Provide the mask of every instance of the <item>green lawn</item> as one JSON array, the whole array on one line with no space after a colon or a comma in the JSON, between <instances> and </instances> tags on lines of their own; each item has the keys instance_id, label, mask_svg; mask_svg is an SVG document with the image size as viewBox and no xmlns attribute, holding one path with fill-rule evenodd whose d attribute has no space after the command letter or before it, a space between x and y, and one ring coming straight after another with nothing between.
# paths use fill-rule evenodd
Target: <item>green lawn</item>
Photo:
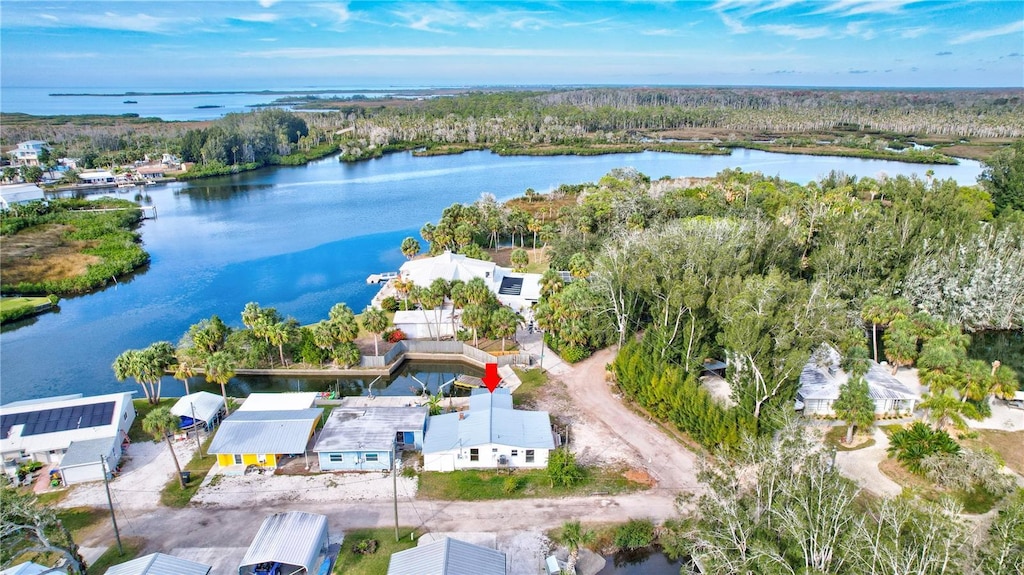
<instances>
[{"instance_id":1,"label":"green lawn","mask_svg":"<svg viewBox=\"0 0 1024 575\"><path fill-rule=\"evenodd\" d=\"M864 440L860 433L855 433L853 443L850 447L844 443L848 428L844 425L830 428L825 437L825 441L826 445L833 447L838 451L853 451L869 447L875 445L875 440L871 438Z\"/></svg>"},{"instance_id":2,"label":"green lawn","mask_svg":"<svg viewBox=\"0 0 1024 575\"><path fill-rule=\"evenodd\" d=\"M537 393L543 385L547 383L548 379L547 373L537 368L525 369L513 368L521 381L520 387L518 387L513 395L513 401L515 406L532 405L535 399Z\"/></svg>"},{"instance_id":3,"label":"green lawn","mask_svg":"<svg viewBox=\"0 0 1024 575\"><path fill-rule=\"evenodd\" d=\"M183 471L188 470L191 474L190 481L186 487L182 489L176 477L168 481L161 494L161 503L169 507L180 508L187 506L192 498L198 490L205 477L216 463L217 459L215 455L208 454L200 458L199 453L195 453L190 461L182 466ZM206 454L213 438L212 434L203 443L201 449L202 453Z\"/></svg>"},{"instance_id":4,"label":"green lawn","mask_svg":"<svg viewBox=\"0 0 1024 575\"><path fill-rule=\"evenodd\" d=\"M29 306L34 307L50 303L50 300L46 297L2 297L0 300L0 312L18 308L24 306Z\"/></svg>"},{"instance_id":5,"label":"green lawn","mask_svg":"<svg viewBox=\"0 0 1024 575\"><path fill-rule=\"evenodd\" d=\"M111 547L92 564L87 566L87 575L103 575L111 566L120 564L131 560L137 558L144 545L144 539L136 537L121 537L123 554L119 553L116 541L111 541Z\"/></svg>"},{"instance_id":6,"label":"green lawn","mask_svg":"<svg viewBox=\"0 0 1024 575\"><path fill-rule=\"evenodd\" d=\"M63 524L72 534L76 536L78 532L88 528L100 522L105 518L109 517L108 511L104 508L84 507L73 507L75 508L59 509L56 514Z\"/></svg>"},{"instance_id":7,"label":"green lawn","mask_svg":"<svg viewBox=\"0 0 1024 575\"><path fill-rule=\"evenodd\" d=\"M394 529L383 528L381 529L361 529L347 532L333 572L337 574L354 575L378 575L387 572L391 554L417 546L415 541L409 537L414 532L408 528L399 528L400 541L396 542ZM372 539L378 542L377 552L370 555L360 555L353 552L353 545L364 539Z\"/></svg>"},{"instance_id":8,"label":"green lawn","mask_svg":"<svg viewBox=\"0 0 1024 575\"><path fill-rule=\"evenodd\" d=\"M136 417L129 432L129 437L132 442L142 442L153 441L154 437L143 430L142 423L147 414L159 406L163 406L172 407L177 400L172 398L162 398L158 406L150 404L146 399L134 399L133 404L136 410Z\"/></svg>"},{"instance_id":9,"label":"green lawn","mask_svg":"<svg viewBox=\"0 0 1024 575\"><path fill-rule=\"evenodd\" d=\"M471 501L504 499L582 496L596 493L617 494L646 489L645 485L628 480L621 469L585 468L584 480L572 487L552 487L546 469L518 470L511 473L494 470L467 470L448 472L421 472L418 497L425 499Z\"/></svg>"}]
</instances>

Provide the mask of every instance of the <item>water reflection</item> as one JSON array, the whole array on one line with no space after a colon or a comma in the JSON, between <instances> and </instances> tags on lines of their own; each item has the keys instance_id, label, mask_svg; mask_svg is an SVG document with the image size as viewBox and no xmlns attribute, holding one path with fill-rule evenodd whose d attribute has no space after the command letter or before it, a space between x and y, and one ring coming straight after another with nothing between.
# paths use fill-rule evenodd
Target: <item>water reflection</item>
<instances>
[{"instance_id":1,"label":"water reflection","mask_svg":"<svg viewBox=\"0 0 1024 575\"><path fill-rule=\"evenodd\" d=\"M605 568L599 571L597 575L676 575L680 573L682 561L669 559L658 545L634 550L622 550L605 558L607 562Z\"/></svg>"}]
</instances>

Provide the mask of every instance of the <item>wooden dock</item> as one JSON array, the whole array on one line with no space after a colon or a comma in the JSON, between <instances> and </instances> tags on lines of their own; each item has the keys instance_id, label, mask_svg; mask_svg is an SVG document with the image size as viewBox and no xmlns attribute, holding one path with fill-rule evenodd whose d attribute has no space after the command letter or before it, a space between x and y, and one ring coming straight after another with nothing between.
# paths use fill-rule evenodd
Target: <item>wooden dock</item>
<instances>
[{"instance_id":1,"label":"wooden dock","mask_svg":"<svg viewBox=\"0 0 1024 575\"><path fill-rule=\"evenodd\" d=\"M385 282L398 277L398 272L384 272L382 273L378 273L372 274L367 277L366 284L377 284Z\"/></svg>"}]
</instances>

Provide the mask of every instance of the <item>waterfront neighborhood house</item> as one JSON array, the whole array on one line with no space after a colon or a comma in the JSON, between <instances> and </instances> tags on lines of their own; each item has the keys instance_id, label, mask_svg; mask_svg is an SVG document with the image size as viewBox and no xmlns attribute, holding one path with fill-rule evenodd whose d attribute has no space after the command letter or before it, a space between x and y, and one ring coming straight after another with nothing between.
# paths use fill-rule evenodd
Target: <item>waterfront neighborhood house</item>
<instances>
[{"instance_id":1,"label":"waterfront neighborhood house","mask_svg":"<svg viewBox=\"0 0 1024 575\"><path fill-rule=\"evenodd\" d=\"M33 202L45 200L44 190L34 183L24 183L22 184L13 184L0 186L0 209L8 209L12 206L26 204Z\"/></svg>"},{"instance_id":2,"label":"waterfront neighborhood house","mask_svg":"<svg viewBox=\"0 0 1024 575\"><path fill-rule=\"evenodd\" d=\"M223 398L215 394L203 391L199 391L179 398L169 411L180 418L180 426L183 431L187 431L197 426L207 431L211 430L218 424L225 414L225 409Z\"/></svg>"},{"instance_id":3,"label":"waterfront neighborhood house","mask_svg":"<svg viewBox=\"0 0 1024 575\"><path fill-rule=\"evenodd\" d=\"M128 433L136 414L132 401L133 391L99 396L85 397L79 394L10 403L0 407L0 449L4 463L4 471L15 478L19 464L31 461L58 466L65 485L102 479L104 472L100 457L105 455L111 468L116 465L128 440Z\"/></svg>"},{"instance_id":4,"label":"waterfront neighborhood house","mask_svg":"<svg viewBox=\"0 0 1024 575\"><path fill-rule=\"evenodd\" d=\"M12 163L16 166L38 166L41 164L39 157L43 152L43 150L49 150L49 146L46 141L34 140L30 140L18 143L16 148L10 152Z\"/></svg>"},{"instance_id":5,"label":"waterfront neighborhood house","mask_svg":"<svg viewBox=\"0 0 1024 575\"><path fill-rule=\"evenodd\" d=\"M507 571L505 553L492 549L447 537L442 540L398 552L391 556L387 575L505 575Z\"/></svg>"},{"instance_id":6,"label":"waterfront neighborhood house","mask_svg":"<svg viewBox=\"0 0 1024 575\"><path fill-rule=\"evenodd\" d=\"M841 357L838 351L828 344L823 344L813 354L801 372L795 408L807 415L834 416L833 402L838 399L841 386L849 380L849 376L841 367ZM872 361L869 369L864 377L868 384L870 395L875 405L875 415L894 415L911 414L921 399L920 395L894 377L886 367Z\"/></svg>"},{"instance_id":7,"label":"waterfront neighborhood house","mask_svg":"<svg viewBox=\"0 0 1024 575\"><path fill-rule=\"evenodd\" d=\"M329 539L327 519L324 515L293 511L274 514L266 517L244 556L238 568L238 575L304 575L317 574L329 565Z\"/></svg>"},{"instance_id":8,"label":"waterfront neighborhood house","mask_svg":"<svg viewBox=\"0 0 1024 575\"><path fill-rule=\"evenodd\" d=\"M237 411L223 420L207 452L217 455L219 468L226 474L241 474L250 465L272 469L282 465L282 457L305 455L307 446L323 414L323 409L310 407L317 393L287 393L283 394L251 394ZM277 396L276 409L263 409L273 407L273 399L261 396ZM303 409L296 405L307 405Z\"/></svg>"},{"instance_id":9,"label":"waterfront neighborhood house","mask_svg":"<svg viewBox=\"0 0 1024 575\"><path fill-rule=\"evenodd\" d=\"M519 273L497 265L493 262L474 259L461 254L455 254L447 251L438 256L407 261L400 268L400 276L407 281L411 280L416 286L427 287L438 277L450 282L457 279L466 282L477 277L482 278L501 303L518 312L524 312L540 299L540 274Z\"/></svg>"},{"instance_id":10,"label":"waterfront neighborhood house","mask_svg":"<svg viewBox=\"0 0 1024 575\"><path fill-rule=\"evenodd\" d=\"M321 471L376 471L392 469L392 452L400 453L405 450L422 450L427 407L338 407L332 410L321 431L313 449L317 454Z\"/></svg>"},{"instance_id":11,"label":"waterfront neighborhood house","mask_svg":"<svg viewBox=\"0 0 1024 575\"><path fill-rule=\"evenodd\" d=\"M485 389L475 389L470 398L468 411L437 415L428 418L423 448L424 469L430 471L447 471L476 468L546 468L549 453L556 445L549 414L541 411L513 410L511 393L507 389L497 388L492 394Z\"/></svg>"},{"instance_id":12,"label":"waterfront neighborhood house","mask_svg":"<svg viewBox=\"0 0 1024 575\"><path fill-rule=\"evenodd\" d=\"M204 564L161 553L154 553L110 567L104 575L209 575L212 567Z\"/></svg>"}]
</instances>

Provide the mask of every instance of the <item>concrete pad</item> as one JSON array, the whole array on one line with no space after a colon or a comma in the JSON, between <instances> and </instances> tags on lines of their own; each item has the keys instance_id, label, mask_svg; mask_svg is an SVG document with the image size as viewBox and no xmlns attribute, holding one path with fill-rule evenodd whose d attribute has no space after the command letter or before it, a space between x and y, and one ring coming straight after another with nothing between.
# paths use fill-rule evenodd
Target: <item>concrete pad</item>
<instances>
[{"instance_id":1,"label":"concrete pad","mask_svg":"<svg viewBox=\"0 0 1024 575\"><path fill-rule=\"evenodd\" d=\"M416 546L424 546L441 540L447 537L476 545L493 549L498 549L497 544L497 538L495 533L479 532L435 532L421 535Z\"/></svg>"},{"instance_id":2,"label":"concrete pad","mask_svg":"<svg viewBox=\"0 0 1024 575\"><path fill-rule=\"evenodd\" d=\"M85 561L87 565L91 565L110 548L109 546L97 547L79 547L79 553Z\"/></svg>"},{"instance_id":3,"label":"concrete pad","mask_svg":"<svg viewBox=\"0 0 1024 575\"><path fill-rule=\"evenodd\" d=\"M184 559L211 566L210 575L237 575L239 566L249 547L185 547L172 549L169 554Z\"/></svg>"}]
</instances>

